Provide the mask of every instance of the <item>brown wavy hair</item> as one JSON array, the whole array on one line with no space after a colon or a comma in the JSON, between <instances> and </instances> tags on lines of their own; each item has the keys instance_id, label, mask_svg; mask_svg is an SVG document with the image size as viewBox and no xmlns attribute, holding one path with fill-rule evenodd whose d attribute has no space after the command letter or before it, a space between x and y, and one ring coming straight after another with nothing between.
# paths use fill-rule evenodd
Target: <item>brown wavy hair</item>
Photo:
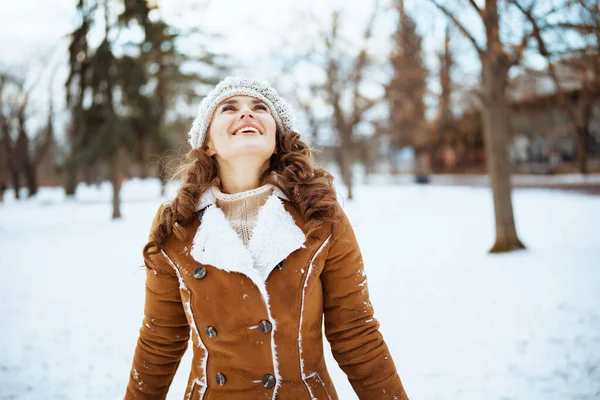
<instances>
[{"instance_id":1,"label":"brown wavy hair","mask_svg":"<svg viewBox=\"0 0 600 400\"><path fill-rule=\"evenodd\" d=\"M331 173L315 165L311 149L301 140L300 134L290 131L283 133L277 128L276 135L276 152L271 157L269 167L261 177L261 183L270 183L279 188L290 200L307 222L306 228L307 236L311 236L322 224L336 221L339 207ZM178 240L186 240L185 226L193 222L197 213L196 208L203 193L214 185L220 186L217 161L207 153L207 148L193 148L187 153L186 158L177 169L173 177L182 181L182 185L173 201L163 207L159 213L150 233L148 242L143 249L144 258L159 252L168 236L173 233Z\"/></svg>"}]
</instances>

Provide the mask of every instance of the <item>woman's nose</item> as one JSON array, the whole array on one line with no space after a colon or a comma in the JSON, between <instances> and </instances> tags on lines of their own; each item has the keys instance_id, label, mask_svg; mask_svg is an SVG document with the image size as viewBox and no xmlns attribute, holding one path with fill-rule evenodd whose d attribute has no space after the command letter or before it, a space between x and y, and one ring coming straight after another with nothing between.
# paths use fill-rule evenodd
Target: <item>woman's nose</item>
<instances>
[{"instance_id":1,"label":"woman's nose","mask_svg":"<svg viewBox=\"0 0 600 400\"><path fill-rule=\"evenodd\" d=\"M253 119L254 117L254 116L251 110L242 110L241 115L241 117L240 117L242 120L246 118L250 118Z\"/></svg>"}]
</instances>

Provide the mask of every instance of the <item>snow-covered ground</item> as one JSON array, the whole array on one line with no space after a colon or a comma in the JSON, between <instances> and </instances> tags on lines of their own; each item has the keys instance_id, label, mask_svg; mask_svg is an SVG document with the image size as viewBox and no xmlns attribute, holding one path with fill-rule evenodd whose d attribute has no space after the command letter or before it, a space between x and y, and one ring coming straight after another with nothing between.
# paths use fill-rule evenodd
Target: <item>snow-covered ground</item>
<instances>
[{"instance_id":1,"label":"snow-covered ground","mask_svg":"<svg viewBox=\"0 0 600 400\"><path fill-rule=\"evenodd\" d=\"M404 185L357 186L355 202L344 202L363 251L372 300L382 330L411 399L498 399L555 400L600 398L600 197L544 190L515 190L514 203L518 232L529 250L505 255L487 255L493 241L492 199L488 188ZM123 189L123 221L110 222L110 187L90 188L79 186L76 200L65 200L61 190L44 188L36 199L16 203L9 193L0 210L0 399L119 399L123 396L143 310L144 274L141 268L141 252L154 211L165 198L159 198L157 182L129 181ZM327 360L341 400L357 398L331 356ZM182 399L191 358L188 352L171 387L169 399Z\"/></svg>"}]
</instances>

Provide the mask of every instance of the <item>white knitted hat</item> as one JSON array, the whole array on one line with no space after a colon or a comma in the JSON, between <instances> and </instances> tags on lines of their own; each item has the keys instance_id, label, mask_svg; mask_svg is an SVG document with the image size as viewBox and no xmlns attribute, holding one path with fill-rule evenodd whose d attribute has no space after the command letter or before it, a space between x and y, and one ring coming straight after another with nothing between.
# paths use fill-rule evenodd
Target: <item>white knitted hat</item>
<instances>
[{"instance_id":1,"label":"white knitted hat","mask_svg":"<svg viewBox=\"0 0 600 400\"><path fill-rule=\"evenodd\" d=\"M267 104L273 117L278 127L284 132L293 130L294 120L293 110L289 104L278 95L277 91L264 81L260 81L249 78L236 76L228 76L220 82L207 95L201 102L199 108L198 113L188 134L188 140L192 148L202 147L206 139L208 127L211 121L214 112L216 108L220 103L228 98L238 95L245 95L255 97L261 100Z\"/></svg>"}]
</instances>

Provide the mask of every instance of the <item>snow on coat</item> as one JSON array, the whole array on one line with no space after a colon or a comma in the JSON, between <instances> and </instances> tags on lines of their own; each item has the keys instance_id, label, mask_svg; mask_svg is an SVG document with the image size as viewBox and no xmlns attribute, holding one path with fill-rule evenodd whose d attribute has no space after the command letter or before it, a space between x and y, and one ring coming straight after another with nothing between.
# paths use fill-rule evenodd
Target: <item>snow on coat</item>
<instances>
[{"instance_id":1,"label":"snow on coat","mask_svg":"<svg viewBox=\"0 0 600 400\"><path fill-rule=\"evenodd\" d=\"M361 254L352 228L344 212L340 210L340 223L322 226L315 238L306 239L304 231L306 222L281 191L276 188L259 212L250 242L246 248L217 205L209 190L199 202L199 220L187 226L189 240L181 242L169 235L162 251L147 260L145 314L136 348L125 399L164 399L192 334L193 358L185 400L257 399L288 400L302 399L338 400L336 391L325 365L322 337L323 317L325 322L325 332L335 358L361 400L408 399L379 328L369 297Z\"/></svg>"}]
</instances>

